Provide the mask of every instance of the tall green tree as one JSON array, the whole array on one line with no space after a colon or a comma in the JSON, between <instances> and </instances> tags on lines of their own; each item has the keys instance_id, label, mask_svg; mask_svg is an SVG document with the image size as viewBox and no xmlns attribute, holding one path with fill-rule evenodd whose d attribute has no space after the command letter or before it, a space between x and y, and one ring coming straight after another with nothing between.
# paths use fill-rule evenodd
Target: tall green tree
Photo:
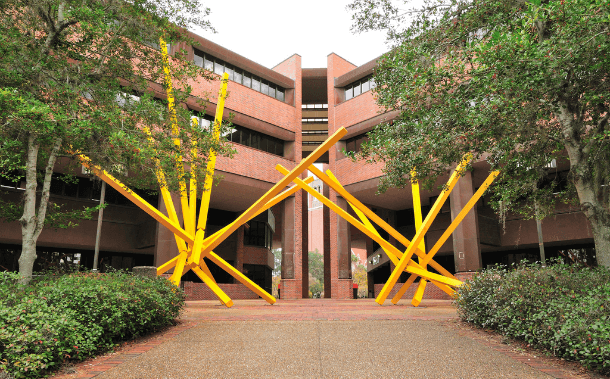
<instances>
[{"instance_id":1,"label":"tall green tree","mask_svg":"<svg viewBox=\"0 0 610 379\"><path fill-rule=\"evenodd\" d=\"M205 167L205 155L212 146L221 154L227 153L227 145L214 143L208 131L192 127L189 114L183 107L177 106L180 130L172 131L166 103L155 101L151 83L164 84L159 39L162 35L171 44L190 43L186 28L197 26L210 29L205 18L209 11L197 0L0 0L0 175L6 177L25 176L26 183L19 220L22 228L22 251L19 261L19 270L27 282L31 276L36 254L36 242L45 224L52 175L59 159L81 152L122 180L139 187L158 188L154 183L157 158L167 175L169 187L175 184L180 175L175 164L179 154L187 164L197 160L197 167ZM171 58L172 74L178 103L190 95L191 88L183 83L209 78L209 74L186 61L183 50ZM152 131L151 137L142 131L145 125ZM164 97L163 87L157 86L157 91ZM73 165L80 166L76 159L68 159ZM173 143L174 137L181 141L180 147ZM185 154L193 148L197 149L196 154Z\"/></svg>"},{"instance_id":2,"label":"tall green tree","mask_svg":"<svg viewBox=\"0 0 610 379\"><path fill-rule=\"evenodd\" d=\"M355 31L386 30L394 48L381 57L375 75L377 101L385 111L398 110L401 115L392 123L378 126L370 135L371 139L364 149L363 156L371 160L386 162L382 188L405 185L413 168L430 183L466 153L473 153L476 160L485 159L502 173L492 190L502 211L515 210L534 216L537 207L550 210L556 201L577 198L581 208L591 225L599 264L610 267L610 130L608 124L610 104L610 3L605 0L453 0L447 1L425 0L420 8L408 9L405 1L383 0L356 0L348 6L352 10ZM569 159L568 186L563 186L547 167L553 159L562 160Z\"/></svg>"}]
</instances>

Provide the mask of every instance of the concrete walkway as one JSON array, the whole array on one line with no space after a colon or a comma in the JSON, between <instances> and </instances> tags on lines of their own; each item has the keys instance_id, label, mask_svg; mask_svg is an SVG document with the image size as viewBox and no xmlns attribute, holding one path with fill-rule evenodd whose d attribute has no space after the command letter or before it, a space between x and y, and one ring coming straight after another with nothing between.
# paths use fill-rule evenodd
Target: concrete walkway
<instances>
[{"instance_id":1,"label":"concrete walkway","mask_svg":"<svg viewBox=\"0 0 610 379\"><path fill-rule=\"evenodd\" d=\"M116 353L77 365L74 373L55 378L290 378L587 378L591 376L532 355L520 352L487 337L484 333L460 326L454 309L448 301L424 301L418 309L405 301L396 306L379 306L371 299L353 300L306 299L294 301L281 300L272 307L261 300L235 301L234 308L226 309L217 302L207 301L189 302L180 324L162 333L123 347Z\"/></svg>"}]
</instances>

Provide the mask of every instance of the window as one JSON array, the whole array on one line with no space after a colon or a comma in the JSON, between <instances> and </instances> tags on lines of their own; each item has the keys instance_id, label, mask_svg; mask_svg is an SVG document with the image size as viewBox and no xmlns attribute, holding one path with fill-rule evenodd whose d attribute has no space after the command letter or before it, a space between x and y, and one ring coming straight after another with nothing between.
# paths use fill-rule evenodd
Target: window
<instances>
[{"instance_id":1,"label":"window","mask_svg":"<svg viewBox=\"0 0 610 379\"><path fill-rule=\"evenodd\" d=\"M252 220L248 222L249 227L244 228L244 245L264 247L271 249L271 246L273 233L271 229L266 222L260 221L256 221Z\"/></svg>"},{"instance_id":2,"label":"window","mask_svg":"<svg viewBox=\"0 0 610 379\"><path fill-rule=\"evenodd\" d=\"M225 72L227 72L229 76L229 80L233 81L277 99L283 102L285 101L285 89L277 85L257 77L246 71L231 65L224 61L195 49L194 56L194 61L195 65L202 67L216 74L221 75Z\"/></svg>"},{"instance_id":3,"label":"window","mask_svg":"<svg viewBox=\"0 0 610 379\"><path fill-rule=\"evenodd\" d=\"M349 152L360 152L362 143L368 141L369 139L366 133L350 138L346 140L346 151Z\"/></svg>"},{"instance_id":4,"label":"window","mask_svg":"<svg viewBox=\"0 0 610 379\"><path fill-rule=\"evenodd\" d=\"M261 90L261 83L259 78L254 76L252 78L252 86L251 88L255 90L260 92Z\"/></svg>"},{"instance_id":5,"label":"window","mask_svg":"<svg viewBox=\"0 0 610 379\"><path fill-rule=\"evenodd\" d=\"M374 80L372 76L368 76L345 87L345 101L349 100L357 96L370 90L376 86Z\"/></svg>"},{"instance_id":6,"label":"window","mask_svg":"<svg viewBox=\"0 0 610 379\"><path fill-rule=\"evenodd\" d=\"M302 104L302 109L326 109L328 108L328 104Z\"/></svg>"},{"instance_id":7,"label":"window","mask_svg":"<svg viewBox=\"0 0 610 379\"><path fill-rule=\"evenodd\" d=\"M284 156L284 141L280 139L234 124L233 123L229 130L225 131L222 136L226 138L229 141L264 151L268 153L280 156ZM207 128L210 128L214 121L214 116L206 114L202 116L196 113L192 117L192 119L196 119L200 126Z\"/></svg>"}]
</instances>

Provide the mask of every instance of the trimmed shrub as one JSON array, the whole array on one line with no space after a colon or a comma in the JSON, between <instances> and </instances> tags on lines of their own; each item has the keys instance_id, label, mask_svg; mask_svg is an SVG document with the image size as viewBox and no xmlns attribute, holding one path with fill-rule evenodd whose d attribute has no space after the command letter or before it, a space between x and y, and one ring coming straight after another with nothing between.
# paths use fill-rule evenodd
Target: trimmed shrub
<instances>
[{"instance_id":1,"label":"trimmed shrub","mask_svg":"<svg viewBox=\"0 0 610 379\"><path fill-rule=\"evenodd\" d=\"M590 268L557 264L545 267L523 264L509 270L501 267L481 271L459 289L455 301L459 316L465 321L483 328L495 329L504 335L524 341L533 346L550 351L555 356L580 362L587 367L605 374L610 374L610 270L602 267Z\"/></svg>"},{"instance_id":2,"label":"trimmed shrub","mask_svg":"<svg viewBox=\"0 0 610 379\"><path fill-rule=\"evenodd\" d=\"M0 273L0 372L10 373L16 378L36 378L57 367L67 360L80 360L113 346L120 341L149 333L174 322L184 305L185 294L164 278L151 279L133 276L126 273L117 272L106 274L87 273L64 275L47 275L37 279L27 286L16 284L17 275L12 273Z\"/></svg>"}]
</instances>

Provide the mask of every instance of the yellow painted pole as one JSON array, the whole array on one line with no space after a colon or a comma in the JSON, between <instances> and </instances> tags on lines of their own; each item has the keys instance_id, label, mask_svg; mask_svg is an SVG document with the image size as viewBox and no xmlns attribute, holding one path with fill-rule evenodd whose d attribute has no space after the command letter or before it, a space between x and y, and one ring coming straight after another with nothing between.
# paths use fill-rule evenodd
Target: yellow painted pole
<instances>
[{"instance_id":1,"label":"yellow painted pole","mask_svg":"<svg viewBox=\"0 0 610 379\"><path fill-rule=\"evenodd\" d=\"M420 228L423 222L419 185L418 181L416 177L416 173L413 169L411 172L411 179L412 195L414 214L414 218L416 230ZM412 300L412 305L416 307L421 303L425 289L427 283L425 279L421 278L417 289ZM418 248L425 253L425 238L422 238ZM425 269L427 265L422 263L422 258L421 255L418 259L420 265ZM392 303L396 304L393 300L397 300L396 297L392 299Z\"/></svg>"},{"instance_id":2,"label":"yellow painted pole","mask_svg":"<svg viewBox=\"0 0 610 379\"><path fill-rule=\"evenodd\" d=\"M439 195L437 200L428 214L422 225L418 230L411 244L407 249L403 256L380 292L376 300L377 304L383 304L392 289L396 283L400 275L406 268L411 257L436 217L447 198L471 159L471 154L462 160L449 179L445 187Z\"/></svg>"},{"instance_id":3,"label":"yellow painted pole","mask_svg":"<svg viewBox=\"0 0 610 379\"><path fill-rule=\"evenodd\" d=\"M167 50L167 46L163 38L161 36L159 40L162 57L162 62L164 74L164 82L167 96L168 108L170 116L170 120L172 127L172 132L175 137L174 140L174 144L178 147L180 147L180 141L177 137L179 132L175 106L175 98L173 92L173 87L169 62L169 56ZM189 231L193 229L192 224L192 219L190 216L190 211L186 186L184 178L184 169L182 157L180 155L176 157L176 167L180 176L179 185L179 189L181 201L181 205L185 230Z\"/></svg>"},{"instance_id":4,"label":"yellow painted pole","mask_svg":"<svg viewBox=\"0 0 610 379\"><path fill-rule=\"evenodd\" d=\"M349 203L349 204L361 221L365 227L379 238L382 238L363 212L353 205L354 204ZM398 252L398 248L393 251L389 250L382 246L383 250L390 259L394 265L397 265L402 254L396 255L393 253ZM431 282L445 292L451 294L455 293L455 291L446 285L441 283L435 282ZM330 180L331 180L341 188L344 189L344 188L330 170L327 170L327 174ZM400 299L408 287L412 282L409 285L403 286L404 290L401 288L402 293L399 296L397 293L398 299ZM423 268L412 260L411 260L409 264L417 268ZM417 277L413 276L413 280Z\"/></svg>"},{"instance_id":5,"label":"yellow painted pole","mask_svg":"<svg viewBox=\"0 0 610 379\"><path fill-rule=\"evenodd\" d=\"M301 188L297 186L294 186L278 195L259 210L252 217L256 217L257 215L279 203L288 197L292 195L298 191ZM157 274L159 275L165 272L174 267L175 267L178 257L175 257L170 260L158 268ZM214 233L212 236L207 237L204 241L205 244L218 237L228 226ZM309 177L304 181L308 184L314 180L313 177Z\"/></svg>"},{"instance_id":6,"label":"yellow painted pole","mask_svg":"<svg viewBox=\"0 0 610 379\"><path fill-rule=\"evenodd\" d=\"M137 206L182 239L186 241L193 241L193 237L181 228L179 224L177 224L156 209L134 192L127 187L122 183L104 170L90 163L89 158L83 155L79 155L82 164L107 183L131 201Z\"/></svg>"},{"instance_id":7,"label":"yellow painted pole","mask_svg":"<svg viewBox=\"0 0 610 379\"><path fill-rule=\"evenodd\" d=\"M349 202L362 211L367 217L385 230L399 242L405 246L409 246L411 242L364 205L342 187L341 185L334 182L328 176L333 174L328 169L327 171L328 175L320 171L319 169L312 165L307 169L337 192ZM450 278L455 278L454 276L435 261L430 261L429 264L440 273ZM425 256L425 254L416 250L417 255ZM402 258L402 252L399 252L398 258Z\"/></svg>"},{"instance_id":8,"label":"yellow painted pole","mask_svg":"<svg viewBox=\"0 0 610 379\"><path fill-rule=\"evenodd\" d=\"M206 169L206 174L199 215L197 226L197 234L202 234L202 237L205 236L209 206L216 160L216 152L214 149L210 149ZM216 111L215 120L213 128L213 136L214 142L218 143L220 139L220 129L223 115L227 89L228 78L229 74L225 72L222 77L221 87L218 96L218 101ZM193 251L191 262L199 262L201 257L201 250L197 249Z\"/></svg>"},{"instance_id":9,"label":"yellow painted pole","mask_svg":"<svg viewBox=\"0 0 610 379\"><path fill-rule=\"evenodd\" d=\"M394 252L394 255L401 253L396 248L384 239L372 232L365 226L342 209L298 178L294 178L293 180L296 184L316 198L332 210L356 227L366 235L370 237L380 244L384 248ZM432 273L425 270L421 269L417 263L411 261L405 269L405 271L412 273L417 273L423 277L453 286L459 285L462 283L455 279ZM278 164L275 168L285 175L290 172L285 168Z\"/></svg>"},{"instance_id":10,"label":"yellow painted pole","mask_svg":"<svg viewBox=\"0 0 610 379\"><path fill-rule=\"evenodd\" d=\"M229 224L227 229L219 236L217 240L212 243L201 252L203 256L219 245L221 241L236 230L240 226L249 219L271 199L290 183L306 169L310 166L331 147L347 133L346 128L340 128L322 144L303 160L287 175L277 183L249 208L233 222Z\"/></svg>"}]
</instances>

